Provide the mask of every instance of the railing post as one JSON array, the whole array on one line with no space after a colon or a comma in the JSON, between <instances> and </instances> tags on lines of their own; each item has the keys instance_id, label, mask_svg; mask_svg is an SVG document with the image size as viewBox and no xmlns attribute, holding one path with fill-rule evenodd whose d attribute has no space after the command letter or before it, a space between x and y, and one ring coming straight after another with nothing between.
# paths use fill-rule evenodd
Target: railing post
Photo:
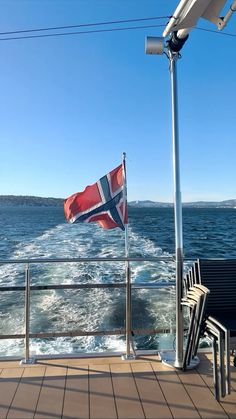
<instances>
[{"instance_id":1,"label":"railing post","mask_svg":"<svg viewBox=\"0 0 236 419\"><path fill-rule=\"evenodd\" d=\"M30 332L30 276L29 265L27 262L25 269L25 357L21 362L21 363L26 364L30 364L34 363L34 359L30 358L29 338Z\"/></svg>"},{"instance_id":2,"label":"railing post","mask_svg":"<svg viewBox=\"0 0 236 419\"><path fill-rule=\"evenodd\" d=\"M130 343L131 323L131 292L130 273L130 269L129 262L127 262L126 267L126 276L127 280L126 285L126 356L129 357L130 355Z\"/></svg>"},{"instance_id":3,"label":"railing post","mask_svg":"<svg viewBox=\"0 0 236 419\"><path fill-rule=\"evenodd\" d=\"M132 302L131 285L131 281L130 268L129 261L127 261L125 265L126 277L126 354L122 356L122 359L125 360L130 359L134 359L135 355L131 353L130 349L131 345L131 338L132 318Z\"/></svg>"}]
</instances>

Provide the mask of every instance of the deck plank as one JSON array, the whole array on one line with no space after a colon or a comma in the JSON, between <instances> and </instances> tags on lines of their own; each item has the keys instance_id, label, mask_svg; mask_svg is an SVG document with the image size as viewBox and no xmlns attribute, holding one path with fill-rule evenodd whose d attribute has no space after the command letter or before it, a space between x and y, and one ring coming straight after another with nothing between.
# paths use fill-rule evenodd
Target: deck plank
<instances>
[{"instance_id":1,"label":"deck plank","mask_svg":"<svg viewBox=\"0 0 236 419\"><path fill-rule=\"evenodd\" d=\"M198 369L184 372L180 370L174 370L162 364L156 356L138 356L136 360L122 361L120 357L69 358L38 360L35 365L29 365L19 366L19 362L15 361L0 362L0 418L16 419L33 419L35 410L35 418L53 419L57 418L70 419L94 419L117 418L122 419L192 418L229 418L236 419L236 368L232 367L232 393L218 402L214 399L212 367L210 360L211 356L200 355L201 361Z\"/></svg>"},{"instance_id":2,"label":"deck plank","mask_svg":"<svg viewBox=\"0 0 236 419\"><path fill-rule=\"evenodd\" d=\"M170 410L167 405L159 383L156 378L155 374L150 363L149 362L133 364L131 366L142 403L146 419L168 419L172 419L172 415Z\"/></svg>"},{"instance_id":3,"label":"deck plank","mask_svg":"<svg viewBox=\"0 0 236 419\"><path fill-rule=\"evenodd\" d=\"M118 415L119 418L130 419L141 419L145 418L144 413L134 379L131 369L131 366L123 360L123 363L111 364L112 382L113 380L114 392Z\"/></svg>"},{"instance_id":4,"label":"deck plank","mask_svg":"<svg viewBox=\"0 0 236 419\"><path fill-rule=\"evenodd\" d=\"M209 388L204 386L204 382L200 375L194 370L188 370L184 372L180 370L178 373L179 377L197 409L199 413L202 418L227 418L228 416L223 409L219 403L215 400L213 395Z\"/></svg>"},{"instance_id":5,"label":"deck plank","mask_svg":"<svg viewBox=\"0 0 236 419\"><path fill-rule=\"evenodd\" d=\"M25 369L18 387L13 400L7 416L8 418L13 419L17 418L22 419L22 418L26 419L33 418L38 400L39 395L45 371L45 367L33 367Z\"/></svg>"},{"instance_id":6,"label":"deck plank","mask_svg":"<svg viewBox=\"0 0 236 419\"><path fill-rule=\"evenodd\" d=\"M90 404L90 419L96 419L100 418L105 419L110 419L117 418L116 407L114 397L113 386L111 378L110 367L106 364L98 365L90 366L89 371L89 382Z\"/></svg>"},{"instance_id":7,"label":"deck plank","mask_svg":"<svg viewBox=\"0 0 236 419\"><path fill-rule=\"evenodd\" d=\"M24 369L20 367L16 368L6 368L2 370L0 377L0 418L6 418L9 409L20 381L21 377L23 373Z\"/></svg>"},{"instance_id":8,"label":"deck plank","mask_svg":"<svg viewBox=\"0 0 236 419\"><path fill-rule=\"evenodd\" d=\"M75 419L79 418L88 419L89 417L89 404L88 381L88 365L81 365L83 366L75 365L70 365L67 371L64 402L63 410L62 419L68 419L70 418Z\"/></svg>"},{"instance_id":9,"label":"deck plank","mask_svg":"<svg viewBox=\"0 0 236 419\"><path fill-rule=\"evenodd\" d=\"M63 405L64 396L65 382L67 368L60 366L50 365L46 367L45 375L43 381L39 398L38 404L36 408L35 419L48 418L52 419L55 418L61 418Z\"/></svg>"},{"instance_id":10,"label":"deck plank","mask_svg":"<svg viewBox=\"0 0 236 419\"><path fill-rule=\"evenodd\" d=\"M179 378L177 373L171 368L161 363L153 362L152 365L165 397L174 418L191 418L191 419L200 417L193 403L186 390L183 386Z\"/></svg>"},{"instance_id":11,"label":"deck plank","mask_svg":"<svg viewBox=\"0 0 236 419\"><path fill-rule=\"evenodd\" d=\"M236 419L236 369L235 367L231 367L231 383L232 385L231 390L231 394L223 398L221 398L220 404L227 414L231 419ZM197 368L198 373L200 374L206 386L208 386L212 393L213 395L214 393L213 382L213 372L211 360L208 357L204 356Z\"/></svg>"}]
</instances>

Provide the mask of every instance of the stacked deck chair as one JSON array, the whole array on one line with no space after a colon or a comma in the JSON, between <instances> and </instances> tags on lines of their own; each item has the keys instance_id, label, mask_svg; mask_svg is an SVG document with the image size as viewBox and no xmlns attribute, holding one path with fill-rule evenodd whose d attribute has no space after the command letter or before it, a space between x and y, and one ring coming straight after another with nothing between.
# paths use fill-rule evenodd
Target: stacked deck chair
<instances>
[{"instance_id":1,"label":"stacked deck chair","mask_svg":"<svg viewBox=\"0 0 236 419\"><path fill-rule=\"evenodd\" d=\"M186 295L181 302L182 306L188 307L189 309L190 316L189 320L188 337L185 350L183 362L183 369L185 370L189 365L194 365L197 359L196 357L200 339L202 327L203 322L205 314L205 309L209 291L206 287L199 284L194 284L188 288Z\"/></svg>"},{"instance_id":2,"label":"stacked deck chair","mask_svg":"<svg viewBox=\"0 0 236 419\"><path fill-rule=\"evenodd\" d=\"M185 279L185 288L191 285L191 281L195 284L202 285L208 288L210 292L207 301L205 309L203 325L201 332L204 330L204 334L212 340L213 354L213 366L215 390L215 396L217 400L222 397L230 393L230 337L236 336L236 260L207 259L200 259L194 263Z\"/></svg>"}]
</instances>

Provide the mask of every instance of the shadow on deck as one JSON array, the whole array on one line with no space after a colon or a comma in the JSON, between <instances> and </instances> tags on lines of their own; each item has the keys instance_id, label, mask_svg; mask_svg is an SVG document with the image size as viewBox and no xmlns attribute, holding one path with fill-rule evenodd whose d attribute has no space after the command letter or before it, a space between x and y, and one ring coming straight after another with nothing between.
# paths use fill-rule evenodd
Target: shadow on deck
<instances>
[{"instance_id":1,"label":"shadow on deck","mask_svg":"<svg viewBox=\"0 0 236 419\"><path fill-rule=\"evenodd\" d=\"M236 369L231 365L232 375L232 393L219 403L214 399L211 354L200 354L201 361L197 369L184 372L180 370L173 370L162 364L156 356L139 356L135 361L122 361L120 357L107 357L40 360L34 365L20 365L15 361L0 361L0 418L42 418L46 419L61 418L97 418L101 419L124 418L162 418L236 418Z\"/></svg>"}]
</instances>

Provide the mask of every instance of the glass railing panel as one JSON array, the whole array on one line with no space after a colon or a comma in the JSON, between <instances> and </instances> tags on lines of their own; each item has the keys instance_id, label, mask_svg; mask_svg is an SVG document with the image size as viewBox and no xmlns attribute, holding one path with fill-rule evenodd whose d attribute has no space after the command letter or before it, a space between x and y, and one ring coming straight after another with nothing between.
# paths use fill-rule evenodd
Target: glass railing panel
<instances>
[{"instance_id":1,"label":"glass railing panel","mask_svg":"<svg viewBox=\"0 0 236 419\"><path fill-rule=\"evenodd\" d=\"M31 291L31 317L30 330L32 334L43 333L71 333L73 336L64 336L53 339L40 338L36 339L31 339L31 345L32 349L37 355L52 350L52 346L58 351L71 353L75 352L84 352L109 351L120 350L122 339L124 342L125 314L125 289L105 289L97 288L95 289L63 290L55 290ZM76 336L77 333L88 333L92 336ZM113 336L112 331L123 333L122 336ZM102 335L96 336L97 331ZM111 336L104 334L110 332ZM56 347L56 339L58 343Z\"/></svg>"},{"instance_id":2,"label":"glass railing panel","mask_svg":"<svg viewBox=\"0 0 236 419\"><path fill-rule=\"evenodd\" d=\"M139 336L134 334L134 340L136 349L143 350L148 349L146 350L172 349L174 336L173 331L175 328L175 293L173 287L165 287L167 288L147 289L134 289L132 292L132 321L133 329L147 330L148 331ZM166 333L161 333L159 332L165 328Z\"/></svg>"},{"instance_id":3,"label":"glass railing panel","mask_svg":"<svg viewBox=\"0 0 236 419\"><path fill-rule=\"evenodd\" d=\"M0 287L0 335L7 335L24 334L24 313L25 299L24 292L20 291L8 291L2 292ZM24 343L23 339L0 339L0 357L7 356L22 356L23 351L24 347Z\"/></svg>"},{"instance_id":4,"label":"glass railing panel","mask_svg":"<svg viewBox=\"0 0 236 419\"><path fill-rule=\"evenodd\" d=\"M30 334L35 334L30 339L30 351L36 354L62 353L125 350L125 325L126 291L124 287L126 282L124 261L111 260L107 261L62 261L41 260L29 264L31 290L30 295ZM146 260L130 261L132 290L132 326L134 345L136 349L173 349L175 345L175 264L173 260L156 260L152 259ZM25 290L12 292L6 291L0 294L1 314L2 318L7 318L0 330L0 334L7 334L24 333L24 308ZM22 264L7 264L0 267L2 274L2 287L10 284L20 287L25 286L25 269L27 264L25 260ZM22 342L19 338L12 353L13 344L5 346L5 355L12 355L14 351L22 351ZM90 336L75 336L77 331L86 333ZM75 286L88 286L88 288L68 289ZM14 309L19 321L13 322ZM42 333L49 333L48 337L35 336ZM103 285L108 287L111 283L113 288L102 288ZM59 289L65 285L66 289ZM58 337L61 332L64 336ZM55 289L45 289L50 287Z\"/></svg>"},{"instance_id":5,"label":"glass railing panel","mask_svg":"<svg viewBox=\"0 0 236 419\"><path fill-rule=\"evenodd\" d=\"M39 263L30 264L30 269L31 285L47 285L70 284L99 283L119 283L125 281L125 273L124 262L114 261L103 262L101 261L89 262L91 261L83 262L70 262L56 262L52 263L50 262L38 264Z\"/></svg>"}]
</instances>

